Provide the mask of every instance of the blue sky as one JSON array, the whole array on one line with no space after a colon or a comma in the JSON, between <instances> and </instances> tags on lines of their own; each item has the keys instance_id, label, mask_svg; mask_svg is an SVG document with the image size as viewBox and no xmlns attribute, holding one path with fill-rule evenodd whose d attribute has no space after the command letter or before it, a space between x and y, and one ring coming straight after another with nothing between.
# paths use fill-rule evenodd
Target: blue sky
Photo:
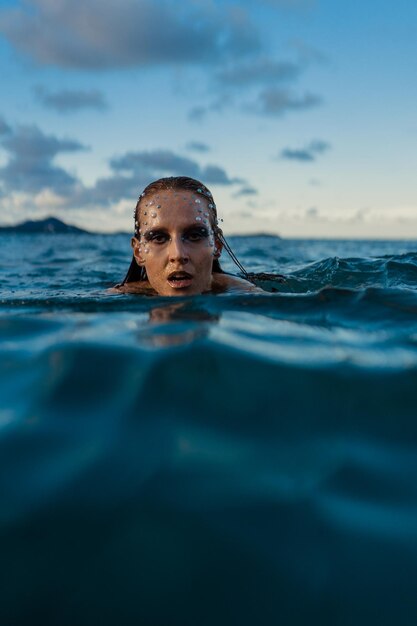
<instances>
[{"instance_id":1,"label":"blue sky","mask_svg":"<svg viewBox=\"0 0 417 626\"><path fill-rule=\"evenodd\" d=\"M244 1L188 0L180 2L156 0L52 0L0 1L0 67L3 87L0 103L0 221L5 224L52 214L89 229L105 231L132 230L132 213L136 198L147 183L161 176L182 174L201 178L212 190L227 233L272 232L288 237L346 237L415 238L417 234L417 80L417 5L408 0L335 2L330 0L248 0Z\"/></svg>"}]
</instances>

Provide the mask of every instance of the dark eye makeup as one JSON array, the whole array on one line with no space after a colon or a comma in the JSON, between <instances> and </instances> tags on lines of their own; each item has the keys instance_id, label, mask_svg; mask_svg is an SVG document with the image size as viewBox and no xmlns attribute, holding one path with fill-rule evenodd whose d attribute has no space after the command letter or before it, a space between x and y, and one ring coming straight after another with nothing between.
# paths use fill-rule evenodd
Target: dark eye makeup
<instances>
[{"instance_id":1,"label":"dark eye makeup","mask_svg":"<svg viewBox=\"0 0 417 626\"><path fill-rule=\"evenodd\" d=\"M183 236L183 238L189 239L191 241L197 241L208 237L209 233L208 234L208 229L204 227L193 227L191 228L186 230Z\"/></svg>"},{"instance_id":2,"label":"dark eye makeup","mask_svg":"<svg viewBox=\"0 0 417 626\"><path fill-rule=\"evenodd\" d=\"M197 242L208 237L209 233L208 229L204 227L196 227L192 226L192 227L186 229L183 234L182 237L183 240L187 240L191 242ZM170 238L169 233L163 229L154 229L156 230L151 230L144 233L144 239L149 242L155 243L160 245L166 243Z\"/></svg>"},{"instance_id":3,"label":"dark eye makeup","mask_svg":"<svg viewBox=\"0 0 417 626\"><path fill-rule=\"evenodd\" d=\"M150 242L154 242L160 244L165 243L169 238L169 236L167 232L161 229L157 229L159 230L151 230L144 233L144 237L146 241Z\"/></svg>"}]
</instances>

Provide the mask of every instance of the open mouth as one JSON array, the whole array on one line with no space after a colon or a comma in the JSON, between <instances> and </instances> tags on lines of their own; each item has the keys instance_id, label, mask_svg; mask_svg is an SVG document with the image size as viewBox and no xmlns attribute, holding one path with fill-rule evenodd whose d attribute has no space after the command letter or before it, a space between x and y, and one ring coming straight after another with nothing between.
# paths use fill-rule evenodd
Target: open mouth
<instances>
[{"instance_id":1,"label":"open mouth","mask_svg":"<svg viewBox=\"0 0 417 626\"><path fill-rule=\"evenodd\" d=\"M182 271L177 271L171 273L168 277L168 282L171 287L175 289L181 289L189 287L191 285L193 278L191 275L186 272Z\"/></svg>"}]
</instances>

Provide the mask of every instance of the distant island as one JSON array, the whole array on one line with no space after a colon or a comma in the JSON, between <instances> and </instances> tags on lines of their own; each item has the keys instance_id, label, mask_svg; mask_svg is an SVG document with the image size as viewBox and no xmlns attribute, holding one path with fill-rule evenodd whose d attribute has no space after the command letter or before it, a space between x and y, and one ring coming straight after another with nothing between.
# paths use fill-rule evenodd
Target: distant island
<instances>
[{"instance_id":1,"label":"distant island","mask_svg":"<svg viewBox=\"0 0 417 626\"><path fill-rule=\"evenodd\" d=\"M32 234L38 233L55 234L90 234L89 231L84 230L75 226L69 225L58 219L53 217L50 217L45 219L33 221L29 220L12 226L0 226L0 234L12 233L23 234L27 233Z\"/></svg>"},{"instance_id":2,"label":"distant island","mask_svg":"<svg viewBox=\"0 0 417 626\"><path fill-rule=\"evenodd\" d=\"M281 239L281 236L277 234L262 232L257 232L253 233L241 234L230 235L230 237L239 238L248 238L246 237L255 238L264 238L277 239Z\"/></svg>"}]
</instances>

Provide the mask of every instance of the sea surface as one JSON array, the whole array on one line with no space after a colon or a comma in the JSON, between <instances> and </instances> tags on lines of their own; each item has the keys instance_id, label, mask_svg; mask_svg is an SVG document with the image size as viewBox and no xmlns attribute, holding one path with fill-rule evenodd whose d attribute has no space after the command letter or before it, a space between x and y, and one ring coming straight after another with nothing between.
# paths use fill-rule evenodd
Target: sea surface
<instances>
[{"instance_id":1,"label":"sea surface","mask_svg":"<svg viewBox=\"0 0 417 626\"><path fill-rule=\"evenodd\" d=\"M129 237L122 235L1 235L0 250L0 625L102 626L299 626L417 626L417 242L305 241L262 236L230 239L246 270L282 273L286 281L263 282L266 293L169 298L111 294L106 289L122 279L130 262Z\"/></svg>"}]
</instances>

